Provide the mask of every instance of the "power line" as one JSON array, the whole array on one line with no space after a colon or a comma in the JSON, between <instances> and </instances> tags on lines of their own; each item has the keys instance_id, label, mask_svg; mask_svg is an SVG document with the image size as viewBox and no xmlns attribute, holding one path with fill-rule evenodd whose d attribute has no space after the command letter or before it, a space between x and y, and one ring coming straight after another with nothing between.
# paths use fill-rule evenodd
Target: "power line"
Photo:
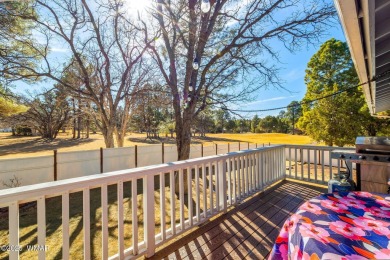
<instances>
[{"instance_id":1,"label":"power line","mask_svg":"<svg viewBox=\"0 0 390 260\"><path fill-rule=\"evenodd\" d=\"M346 92L361 86L368 84L386 76L386 75L390 74L390 70L388 70L376 76L375 75L372 79L354 86L348 88L343 90L338 91L334 93L330 94L311 100L302 101L295 105L291 105L267 109L249 110L234 110L225 108L221 108L223 109L235 112L248 112L246 113L255 112L265 112L278 110L285 109L293 107L298 107L304 104L310 104L313 102L328 98L335 96L344 92Z\"/></svg>"}]
</instances>

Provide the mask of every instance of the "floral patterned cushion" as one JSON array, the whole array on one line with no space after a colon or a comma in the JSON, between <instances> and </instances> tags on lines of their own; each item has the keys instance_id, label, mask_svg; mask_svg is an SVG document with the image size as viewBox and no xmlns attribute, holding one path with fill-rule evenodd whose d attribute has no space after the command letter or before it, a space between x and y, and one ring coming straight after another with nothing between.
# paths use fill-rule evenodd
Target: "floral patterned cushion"
<instances>
[{"instance_id":1,"label":"floral patterned cushion","mask_svg":"<svg viewBox=\"0 0 390 260\"><path fill-rule=\"evenodd\" d=\"M277 239L268 260L287 259L304 259L313 260L317 259L348 260L375 259L390 259L390 196L365 192L341 192L332 194L323 194L308 201L301 205L295 214L290 217L284 224Z\"/></svg>"}]
</instances>

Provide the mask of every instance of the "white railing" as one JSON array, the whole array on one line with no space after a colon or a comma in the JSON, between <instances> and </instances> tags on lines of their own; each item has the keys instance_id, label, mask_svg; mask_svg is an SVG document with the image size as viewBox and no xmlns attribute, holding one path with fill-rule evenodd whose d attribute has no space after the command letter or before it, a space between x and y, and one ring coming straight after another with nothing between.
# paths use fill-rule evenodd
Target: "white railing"
<instances>
[{"instance_id":1,"label":"white railing","mask_svg":"<svg viewBox=\"0 0 390 260\"><path fill-rule=\"evenodd\" d=\"M286 177L311 182L322 184L326 184L331 178L332 180L333 173L338 172L341 170L346 170L346 165L343 159L331 159L331 152L334 150L343 150L348 151L355 150L355 148L345 148L325 146L296 145L285 145L286 159ZM349 164L348 165L350 169L355 168L355 165Z\"/></svg>"},{"instance_id":2,"label":"white railing","mask_svg":"<svg viewBox=\"0 0 390 260\"><path fill-rule=\"evenodd\" d=\"M9 257L16 260L22 254L28 254L26 247L32 241L43 247L48 243L52 247L47 249L56 251L57 258L68 259L74 257L72 251L87 259L101 258L108 259L136 258L142 255L152 256L158 246L199 224L222 212L226 212L229 207L285 177L286 169L285 146L280 145L213 156L113 172L27 186L5 190L0 193L0 207L8 211L8 230L1 229L0 244L7 244L21 247L22 251L15 250L7 252L0 252L0 258ZM24 215L25 205L36 205L36 209L28 211L36 216L36 230L33 223L26 227ZM56 241L52 231L49 235L47 227L57 221L59 228L54 232L62 232L62 243ZM40 251L36 255L43 260L50 252ZM50 224L47 218L48 214L57 214L58 218L50 217ZM80 205L80 215L73 212ZM83 243L75 243L78 236ZM117 242L112 243L113 236ZM76 223L78 228L72 227Z\"/></svg>"}]
</instances>

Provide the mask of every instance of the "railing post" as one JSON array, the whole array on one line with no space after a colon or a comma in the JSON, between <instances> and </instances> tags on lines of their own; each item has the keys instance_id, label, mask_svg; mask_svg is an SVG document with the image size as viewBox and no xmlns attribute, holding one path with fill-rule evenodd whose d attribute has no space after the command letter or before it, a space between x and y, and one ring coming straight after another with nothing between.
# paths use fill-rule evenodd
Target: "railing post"
<instances>
[{"instance_id":1,"label":"railing post","mask_svg":"<svg viewBox=\"0 0 390 260\"><path fill-rule=\"evenodd\" d=\"M225 160L222 160L218 162L218 170L219 170L217 174L219 175L218 178L219 184L218 182L219 190L219 209L222 210L224 211L222 212L227 212L227 195L226 176L226 164Z\"/></svg>"},{"instance_id":2,"label":"railing post","mask_svg":"<svg viewBox=\"0 0 390 260\"><path fill-rule=\"evenodd\" d=\"M216 151L216 155L218 155L218 144L216 142L215 147Z\"/></svg>"},{"instance_id":3,"label":"railing post","mask_svg":"<svg viewBox=\"0 0 390 260\"><path fill-rule=\"evenodd\" d=\"M146 248L146 257L150 257L154 255L155 251L155 216L154 193L154 176L150 175L144 176L143 185L143 189L144 223L144 236Z\"/></svg>"},{"instance_id":4,"label":"railing post","mask_svg":"<svg viewBox=\"0 0 390 260\"><path fill-rule=\"evenodd\" d=\"M204 147L202 142L201 145L201 157L204 157Z\"/></svg>"}]
</instances>

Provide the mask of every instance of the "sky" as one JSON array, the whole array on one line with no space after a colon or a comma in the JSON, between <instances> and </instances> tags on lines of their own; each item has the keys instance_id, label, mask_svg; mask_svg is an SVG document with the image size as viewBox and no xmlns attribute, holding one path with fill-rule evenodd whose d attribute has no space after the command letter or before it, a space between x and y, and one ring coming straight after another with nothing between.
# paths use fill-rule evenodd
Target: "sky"
<instances>
[{"instance_id":1,"label":"sky","mask_svg":"<svg viewBox=\"0 0 390 260\"><path fill-rule=\"evenodd\" d=\"M281 64L280 77L284 82L282 84L283 89L270 88L259 90L257 99L246 104L240 105L239 110L261 110L288 106L293 101L301 101L306 92L306 86L304 82L305 71L307 64L312 56L318 51L321 44L332 38L343 41L346 41L341 25L336 25L328 29L328 34L321 39L318 45L305 48L295 53L291 53L284 48L280 42L279 46L275 46L275 49L280 49ZM256 113L261 119L268 115L272 115L275 116L279 114L280 110L274 110L276 111L241 113L241 115L247 118L252 118Z\"/></svg>"},{"instance_id":2,"label":"sky","mask_svg":"<svg viewBox=\"0 0 390 260\"><path fill-rule=\"evenodd\" d=\"M285 107L293 101L301 101L305 94L306 90L304 79L306 66L310 59L318 50L321 44L331 38L335 38L344 42L345 39L341 25L337 24L329 28L327 35L321 38L316 46L305 46L300 50L294 53L290 53L281 42L275 42L274 50L279 50L280 58L280 73L279 75L282 80L282 88L275 88L271 87L261 89L257 92L253 101L237 106L232 105L230 109L247 110L255 110L270 109L280 107ZM35 85L28 85L22 82L18 82L13 90L18 93L23 93L27 90L33 91L43 87L48 89L52 86L52 82L41 82ZM51 47L52 54L56 59L61 60L67 59L67 50L58 42ZM275 111L262 112L238 113L245 118L251 118L256 114L261 118L270 115L277 116L281 110L273 110ZM145 0L143 4L138 0L127 0L131 6L133 10L141 10L149 0Z\"/></svg>"}]
</instances>

